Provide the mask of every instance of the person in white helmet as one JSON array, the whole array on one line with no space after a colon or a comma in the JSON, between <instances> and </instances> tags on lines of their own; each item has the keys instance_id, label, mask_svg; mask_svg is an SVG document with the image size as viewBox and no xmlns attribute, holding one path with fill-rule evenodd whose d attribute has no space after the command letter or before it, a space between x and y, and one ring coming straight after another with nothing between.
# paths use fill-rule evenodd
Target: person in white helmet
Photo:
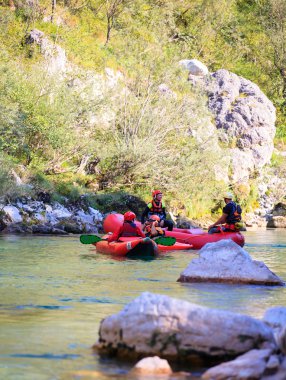
<instances>
[{"instance_id":1,"label":"person in white helmet","mask_svg":"<svg viewBox=\"0 0 286 380\"><path fill-rule=\"evenodd\" d=\"M242 211L240 206L236 204L233 200L233 194L229 192L224 195L224 200L226 204L223 209L223 212L220 218L216 222L209 226L208 233L213 234L211 233L216 233L221 231L238 231L241 227L242 223L241 222L241 215Z\"/></svg>"}]
</instances>

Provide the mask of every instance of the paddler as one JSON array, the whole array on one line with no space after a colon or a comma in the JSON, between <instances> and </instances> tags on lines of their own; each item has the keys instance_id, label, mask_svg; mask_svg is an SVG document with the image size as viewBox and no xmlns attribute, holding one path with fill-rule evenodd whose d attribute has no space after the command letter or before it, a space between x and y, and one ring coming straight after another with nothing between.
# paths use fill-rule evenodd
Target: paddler
<instances>
[{"instance_id":1,"label":"paddler","mask_svg":"<svg viewBox=\"0 0 286 380\"><path fill-rule=\"evenodd\" d=\"M143 226L145 219L149 220L151 216L156 215L160 218L159 226L163 228L166 227L170 231L174 230L173 229L173 223L169 220L167 220L165 205L163 200L162 199L163 196L162 191L158 190L154 190L152 193L152 197L153 199L147 204L145 209L141 217L141 222Z\"/></svg>"}]
</instances>

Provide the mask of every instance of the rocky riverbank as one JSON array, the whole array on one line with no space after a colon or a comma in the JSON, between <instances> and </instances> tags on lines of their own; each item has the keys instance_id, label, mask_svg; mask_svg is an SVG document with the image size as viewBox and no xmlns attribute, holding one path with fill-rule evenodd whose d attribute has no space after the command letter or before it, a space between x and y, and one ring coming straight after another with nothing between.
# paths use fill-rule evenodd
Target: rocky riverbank
<instances>
[{"instance_id":1,"label":"rocky riverbank","mask_svg":"<svg viewBox=\"0 0 286 380\"><path fill-rule=\"evenodd\" d=\"M78 202L73 202L67 199L63 204L43 197L36 199L28 197L24 197L8 203L4 203L0 204L0 232L8 234L22 233L27 234L70 234L93 233L102 233L102 223L106 214L110 212L123 212L129 209L134 211L139 217L145 206L145 203L137 197L131 195L127 195L118 200L109 200L105 205L102 201L99 209L91 206L87 196L83 195ZM279 202L269 214L262 214L258 211L254 213L248 213L244 215L244 220L248 228L286 228L286 205ZM171 215L179 228L189 228L198 227L207 228L212 222L210 216L201 220L191 220Z\"/></svg>"}]
</instances>

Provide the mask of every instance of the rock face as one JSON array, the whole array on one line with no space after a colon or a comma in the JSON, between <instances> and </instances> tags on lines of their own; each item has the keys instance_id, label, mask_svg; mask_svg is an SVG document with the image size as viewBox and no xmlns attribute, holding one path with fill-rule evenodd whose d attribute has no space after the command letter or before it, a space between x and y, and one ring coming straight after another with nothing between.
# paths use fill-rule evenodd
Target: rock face
<instances>
[{"instance_id":1,"label":"rock face","mask_svg":"<svg viewBox=\"0 0 286 380\"><path fill-rule=\"evenodd\" d=\"M95 347L100 353L113 355L123 358L130 358L134 359L157 355L163 358L181 361L191 361L197 358L217 361L222 358L233 358L254 348L259 348L266 345L275 346L272 330L262 322L251 317L234 313L202 307L166 296L146 292L142 294L117 314L105 318L101 323L99 333L99 340Z\"/></svg>"},{"instance_id":2,"label":"rock face","mask_svg":"<svg viewBox=\"0 0 286 380\"><path fill-rule=\"evenodd\" d=\"M232 159L232 181L247 181L251 172L262 167L269 162L273 151L273 140L275 133L275 124L276 116L275 109L272 103L262 92L257 85L248 80L226 70L219 70L211 74L206 87L209 100L209 108L215 117L215 124L220 133L220 140L229 147Z\"/></svg>"},{"instance_id":3,"label":"rock face","mask_svg":"<svg viewBox=\"0 0 286 380\"><path fill-rule=\"evenodd\" d=\"M193 259L187 268L182 272L178 281L183 282L219 282L238 283L270 285L284 285L283 281L277 276L269 270L267 266L262 262L253 260L246 251L231 240L223 240L218 242L206 244L199 252L199 258Z\"/></svg>"},{"instance_id":4,"label":"rock face","mask_svg":"<svg viewBox=\"0 0 286 380\"><path fill-rule=\"evenodd\" d=\"M49 74L54 74L61 75L66 72L68 64L65 52L65 50L58 45L53 43L45 36L43 32L37 29L32 29L26 37L26 44L32 44L34 43L40 46L41 51L46 61L46 67Z\"/></svg>"}]
</instances>

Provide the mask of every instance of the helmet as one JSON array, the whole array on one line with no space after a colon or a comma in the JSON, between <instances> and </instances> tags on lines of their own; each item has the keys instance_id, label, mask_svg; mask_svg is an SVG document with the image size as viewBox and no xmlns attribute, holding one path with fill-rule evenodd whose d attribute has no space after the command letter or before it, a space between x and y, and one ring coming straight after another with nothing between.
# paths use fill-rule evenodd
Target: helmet
<instances>
[{"instance_id":1,"label":"helmet","mask_svg":"<svg viewBox=\"0 0 286 380\"><path fill-rule=\"evenodd\" d=\"M163 193L159 190L153 190L152 193L153 198L157 196L158 194L162 194Z\"/></svg>"},{"instance_id":2,"label":"helmet","mask_svg":"<svg viewBox=\"0 0 286 380\"><path fill-rule=\"evenodd\" d=\"M233 194L229 192L228 192L224 194L223 198L226 199L233 199Z\"/></svg>"},{"instance_id":3,"label":"helmet","mask_svg":"<svg viewBox=\"0 0 286 380\"><path fill-rule=\"evenodd\" d=\"M135 213L134 213L130 211L129 211L125 213L124 216L124 221L133 221L136 217Z\"/></svg>"},{"instance_id":4,"label":"helmet","mask_svg":"<svg viewBox=\"0 0 286 380\"><path fill-rule=\"evenodd\" d=\"M156 221L160 222L160 217L157 215L151 215L149 218L149 220Z\"/></svg>"}]
</instances>

